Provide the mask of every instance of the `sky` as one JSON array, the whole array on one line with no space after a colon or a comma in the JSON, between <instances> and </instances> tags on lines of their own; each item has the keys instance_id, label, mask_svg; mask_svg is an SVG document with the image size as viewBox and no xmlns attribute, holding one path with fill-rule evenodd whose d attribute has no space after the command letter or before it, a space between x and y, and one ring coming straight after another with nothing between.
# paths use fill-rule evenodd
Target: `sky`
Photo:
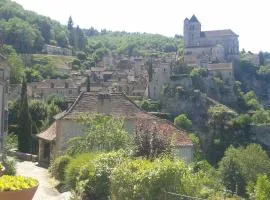
<instances>
[{"instance_id":1,"label":"sky","mask_svg":"<svg viewBox=\"0 0 270 200\"><path fill-rule=\"evenodd\" d=\"M78 25L83 28L88 28L92 26L98 30L106 28L107 30L118 31L155 33L173 37L176 34L183 34L183 21L186 17L190 18L194 13L202 25L202 31L210 30L231 29L239 36L240 49L244 48L247 51L251 51L255 53L259 51L270 51L270 14L269 10L270 2L267 0L184 0L14 0L18 3L22 5L25 9L34 11L39 14L47 16L66 25L69 17L72 16L75 25Z\"/></svg>"}]
</instances>

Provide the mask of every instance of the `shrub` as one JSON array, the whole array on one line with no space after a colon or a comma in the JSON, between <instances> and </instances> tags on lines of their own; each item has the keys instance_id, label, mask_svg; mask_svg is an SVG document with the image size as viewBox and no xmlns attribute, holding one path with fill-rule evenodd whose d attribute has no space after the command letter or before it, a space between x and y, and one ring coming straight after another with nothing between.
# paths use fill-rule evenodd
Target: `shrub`
<instances>
[{"instance_id":1,"label":"shrub","mask_svg":"<svg viewBox=\"0 0 270 200\"><path fill-rule=\"evenodd\" d=\"M54 177L62 182L64 181L64 175L65 169L68 164L72 158L71 157L67 155L62 155L64 156L61 156L55 159L51 164L49 168L49 171L53 177Z\"/></svg>"},{"instance_id":2,"label":"shrub","mask_svg":"<svg viewBox=\"0 0 270 200\"><path fill-rule=\"evenodd\" d=\"M110 175L114 168L126 160L127 156L122 152L115 152L105 153L98 155L95 159L90 161L87 165L80 170L80 174L78 177L76 185L76 195L84 199L93 199L100 200L107 199L110 194Z\"/></svg>"},{"instance_id":3,"label":"shrub","mask_svg":"<svg viewBox=\"0 0 270 200\"><path fill-rule=\"evenodd\" d=\"M0 178L0 191L13 191L27 189L34 187L38 185L38 181L32 178L28 178L20 176L11 176L5 175L1 177Z\"/></svg>"},{"instance_id":4,"label":"shrub","mask_svg":"<svg viewBox=\"0 0 270 200\"><path fill-rule=\"evenodd\" d=\"M174 125L180 128L187 130L191 130L192 128L192 121L188 119L186 115L184 114L182 114L178 116L174 119Z\"/></svg>"},{"instance_id":5,"label":"shrub","mask_svg":"<svg viewBox=\"0 0 270 200\"><path fill-rule=\"evenodd\" d=\"M96 154L92 153L83 153L85 154L78 155L71 159L67 166L66 166L64 174L64 184L67 189L74 189L76 185L76 180L79 174L81 168L85 166L92 160L96 157Z\"/></svg>"},{"instance_id":6,"label":"shrub","mask_svg":"<svg viewBox=\"0 0 270 200\"><path fill-rule=\"evenodd\" d=\"M3 164L4 164L5 168L5 170L4 174L7 175L12 175L10 176L14 175L13 176L16 174L15 161L13 160L5 160Z\"/></svg>"},{"instance_id":7,"label":"shrub","mask_svg":"<svg viewBox=\"0 0 270 200\"><path fill-rule=\"evenodd\" d=\"M138 199L153 200L151 199L160 200L166 199L166 192L171 192L185 195L194 196L200 196L201 191L204 189L203 184L206 179L204 174L200 172L192 174L188 167L181 161L174 162L168 159L158 159L151 163L149 160L141 160L137 160L129 161L123 163L113 170L111 177L111 191L113 200L120 199L126 199L133 200Z\"/></svg>"}]
</instances>

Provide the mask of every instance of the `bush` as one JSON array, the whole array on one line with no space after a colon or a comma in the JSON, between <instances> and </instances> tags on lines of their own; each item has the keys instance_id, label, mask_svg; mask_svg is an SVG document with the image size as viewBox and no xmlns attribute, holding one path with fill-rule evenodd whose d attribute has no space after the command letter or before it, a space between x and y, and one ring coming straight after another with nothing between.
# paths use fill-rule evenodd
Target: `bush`
<instances>
[{"instance_id":1,"label":"bush","mask_svg":"<svg viewBox=\"0 0 270 200\"><path fill-rule=\"evenodd\" d=\"M62 156L61 156L55 159L51 164L49 168L49 171L53 177L57 178L56 179L61 181L62 182L64 181L65 173L64 175L65 169L66 167L72 158L70 156L66 155Z\"/></svg>"},{"instance_id":2,"label":"bush","mask_svg":"<svg viewBox=\"0 0 270 200\"><path fill-rule=\"evenodd\" d=\"M0 191L13 191L27 189L34 187L38 185L38 181L32 178L28 178L20 176L11 176L5 175L1 177L0 178Z\"/></svg>"},{"instance_id":3,"label":"bush","mask_svg":"<svg viewBox=\"0 0 270 200\"><path fill-rule=\"evenodd\" d=\"M178 116L174 119L174 125L178 127L179 128L181 128L187 130L191 130L192 128L192 121L188 119L186 115L184 114L182 114Z\"/></svg>"},{"instance_id":4,"label":"bush","mask_svg":"<svg viewBox=\"0 0 270 200\"><path fill-rule=\"evenodd\" d=\"M5 168L5 172L4 173L5 175L9 175L14 176L16 174L15 161L13 160L5 160L3 164L4 164Z\"/></svg>"},{"instance_id":5,"label":"bush","mask_svg":"<svg viewBox=\"0 0 270 200\"><path fill-rule=\"evenodd\" d=\"M80 174L77 179L76 188L75 192L77 197L79 196L83 199L91 199L100 200L107 199L110 194L110 179L111 173L114 168L126 160L127 156L122 152L116 152L105 153L98 155L95 159L91 161L84 167L80 170Z\"/></svg>"},{"instance_id":6,"label":"bush","mask_svg":"<svg viewBox=\"0 0 270 200\"><path fill-rule=\"evenodd\" d=\"M74 189L76 185L76 180L79 175L80 169L81 168L85 166L92 160L96 157L96 154L92 153L83 153L85 154L78 155L71 159L67 166L66 166L64 174L64 184L67 189Z\"/></svg>"},{"instance_id":7,"label":"bush","mask_svg":"<svg viewBox=\"0 0 270 200\"><path fill-rule=\"evenodd\" d=\"M172 161L168 159L158 159L151 163L149 160L136 160L125 162L113 170L111 177L111 185L112 200L121 199L137 200L138 199L153 200L151 199L160 200L166 199L166 193L169 192L176 193L184 195L194 196L200 197L202 191L208 189L204 187L205 181L209 181L202 172L195 173L191 173L188 167L181 161Z\"/></svg>"}]
</instances>

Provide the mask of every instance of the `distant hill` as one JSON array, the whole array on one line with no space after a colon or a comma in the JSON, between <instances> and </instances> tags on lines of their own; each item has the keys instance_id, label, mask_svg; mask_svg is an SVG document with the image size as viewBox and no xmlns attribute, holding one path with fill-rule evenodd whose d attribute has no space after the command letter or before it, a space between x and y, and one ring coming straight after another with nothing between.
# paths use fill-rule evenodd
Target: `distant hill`
<instances>
[{"instance_id":1,"label":"distant hill","mask_svg":"<svg viewBox=\"0 0 270 200\"><path fill-rule=\"evenodd\" d=\"M136 55L144 55L157 52L159 53L174 52L181 48L183 43L181 37L171 38L156 34L140 33L114 32L104 30L98 31L92 27L88 29L81 30L78 26L73 28L73 22L71 17L67 26L63 25L56 21L31 11L26 10L20 5L10 0L0 0L0 36L2 37L5 44L12 45L18 53L41 53L44 44L49 44L64 47L69 47L77 51L86 51L88 55L95 52L97 57L108 52L113 52L117 54Z\"/></svg>"},{"instance_id":2,"label":"distant hill","mask_svg":"<svg viewBox=\"0 0 270 200\"><path fill-rule=\"evenodd\" d=\"M175 52L183 47L183 40L180 38L172 38L164 36L158 34L140 33L115 32L109 32L103 32L96 34L98 35L88 37L88 45L86 49L87 52L92 53L96 50L97 54L110 51L117 54L122 54L130 56L146 55L156 53L166 53Z\"/></svg>"},{"instance_id":3,"label":"distant hill","mask_svg":"<svg viewBox=\"0 0 270 200\"><path fill-rule=\"evenodd\" d=\"M27 53L40 52L42 48L45 43L57 45L63 47L68 47L68 35L69 33L66 27L62 25L58 22L47 17L38 14L34 12L25 10L22 6L12 1L8 0L0 0L0 33L2 37L5 44L11 45L15 48L17 52L22 53Z\"/></svg>"}]
</instances>

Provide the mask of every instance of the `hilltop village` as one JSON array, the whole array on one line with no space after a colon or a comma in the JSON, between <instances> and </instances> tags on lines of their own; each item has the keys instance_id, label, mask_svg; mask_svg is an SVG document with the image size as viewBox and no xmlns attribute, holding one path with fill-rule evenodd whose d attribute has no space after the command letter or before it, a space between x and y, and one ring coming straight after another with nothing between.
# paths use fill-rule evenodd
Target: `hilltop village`
<instances>
[{"instance_id":1,"label":"hilltop village","mask_svg":"<svg viewBox=\"0 0 270 200\"><path fill-rule=\"evenodd\" d=\"M17 163L17 169L9 157L15 157L26 162L36 162L58 181L59 195L64 191L81 199L174 199L179 196L184 198L217 199L256 199L256 195L267 194L265 200L270 198L265 188L258 190L262 182L270 185L270 134L270 52L253 53L244 49L239 50L239 35L230 29L204 31L202 22L194 15L183 20L183 34L171 38L155 34L118 32L75 27L71 16L66 26L43 16L26 11L17 4L8 0L0 0L0 4L8 10L14 7L28 17L20 17L17 12L10 14L0 10L4 19L0 23L0 111L0 127L1 133L0 153L7 172L14 176L16 171L20 173L24 163ZM28 37L23 37L15 31L16 24L23 24L21 28ZM46 198L53 198L49 191Z\"/></svg>"}]
</instances>

